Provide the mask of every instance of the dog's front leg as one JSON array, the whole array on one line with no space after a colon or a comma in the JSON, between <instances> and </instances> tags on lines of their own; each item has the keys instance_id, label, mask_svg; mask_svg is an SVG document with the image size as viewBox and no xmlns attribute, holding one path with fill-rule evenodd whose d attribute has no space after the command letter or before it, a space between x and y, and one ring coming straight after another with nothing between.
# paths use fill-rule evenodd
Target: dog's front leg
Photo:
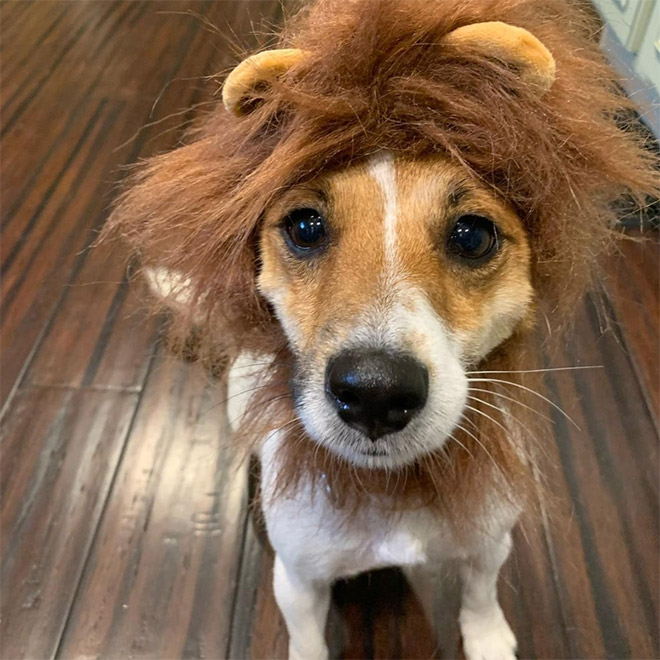
<instances>
[{"instance_id":1,"label":"dog's front leg","mask_svg":"<svg viewBox=\"0 0 660 660\"><path fill-rule=\"evenodd\" d=\"M289 635L289 660L327 660L328 652L325 640L325 629L329 606L331 588L329 583L305 580L301 575L283 562L279 555L276 555L274 567L274 592L276 600L285 620Z\"/></svg>"},{"instance_id":2,"label":"dog's front leg","mask_svg":"<svg viewBox=\"0 0 660 660\"><path fill-rule=\"evenodd\" d=\"M511 546L511 537L509 532L497 542L487 541L478 552L466 560L461 567L461 575L463 582L462 604L459 618L465 654L468 660L511 660L515 659L516 639L504 616L497 597L497 582L499 570L508 556Z\"/></svg>"}]
</instances>

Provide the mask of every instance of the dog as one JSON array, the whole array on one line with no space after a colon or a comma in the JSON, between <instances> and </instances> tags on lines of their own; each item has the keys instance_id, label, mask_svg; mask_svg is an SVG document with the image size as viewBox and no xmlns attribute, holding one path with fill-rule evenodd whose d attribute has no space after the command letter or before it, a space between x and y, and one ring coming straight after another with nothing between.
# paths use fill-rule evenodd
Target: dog
<instances>
[{"instance_id":1,"label":"dog","mask_svg":"<svg viewBox=\"0 0 660 660\"><path fill-rule=\"evenodd\" d=\"M497 600L497 576L511 549L511 529L538 486L532 427L539 332L557 338L580 297L597 278L597 257L611 244L615 201L624 193L640 201L656 188L654 164L635 134L617 124L616 113L628 106L593 39L595 25L565 0L317 0L291 20L275 48L247 57L224 80L222 102L191 134L185 146L140 165L105 229L122 235L138 256L155 296L172 311L174 333L195 327L201 360L228 360L229 413L239 446L259 454L263 509L269 540L275 551L274 594L289 631L289 659L321 660L329 655L323 633L334 580L383 566L434 566L451 559L459 563L464 585L459 623L468 660L508 660L515 657L516 641Z\"/></svg>"}]
</instances>

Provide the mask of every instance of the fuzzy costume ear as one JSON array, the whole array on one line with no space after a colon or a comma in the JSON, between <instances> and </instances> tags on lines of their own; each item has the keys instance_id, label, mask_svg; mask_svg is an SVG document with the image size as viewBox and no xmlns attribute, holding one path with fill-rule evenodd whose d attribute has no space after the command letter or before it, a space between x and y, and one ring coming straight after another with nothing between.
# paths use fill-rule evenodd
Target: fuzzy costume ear
<instances>
[{"instance_id":1,"label":"fuzzy costume ear","mask_svg":"<svg viewBox=\"0 0 660 660\"><path fill-rule=\"evenodd\" d=\"M230 74L225 81L222 92L223 103L226 109L238 116L245 114L249 111L250 102L257 98L260 90L274 79L281 76L304 59L306 53L299 49L279 49L261 52L246 59L237 66Z\"/></svg>"},{"instance_id":2,"label":"fuzzy costume ear","mask_svg":"<svg viewBox=\"0 0 660 660\"><path fill-rule=\"evenodd\" d=\"M514 66L522 80L538 88L541 95L549 90L555 79L555 61L549 50L533 35L525 29L501 22L495 21L472 24L455 29L443 38L443 43L463 47L473 48L491 57L496 58Z\"/></svg>"}]
</instances>

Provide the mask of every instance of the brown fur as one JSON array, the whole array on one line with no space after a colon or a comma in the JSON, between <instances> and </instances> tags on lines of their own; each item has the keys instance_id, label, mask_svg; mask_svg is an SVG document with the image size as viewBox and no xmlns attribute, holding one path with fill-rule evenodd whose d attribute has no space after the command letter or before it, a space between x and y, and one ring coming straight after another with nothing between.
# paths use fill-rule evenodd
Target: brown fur
<instances>
[{"instance_id":1,"label":"brown fur","mask_svg":"<svg viewBox=\"0 0 660 660\"><path fill-rule=\"evenodd\" d=\"M272 311L256 290L259 233L264 215L292 185L311 181L320 170L337 170L383 149L412 159L439 153L464 167L521 219L532 252L531 279L538 301L549 311L549 330L555 334L597 273L597 258L607 246L615 218L611 204L625 192L640 200L658 185L652 161L632 134L615 125L614 116L629 103L618 93L613 73L604 62L592 38L595 27L566 0L318 0L293 18L279 44L308 51L306 62L259 95L250 114L237 118L218 107L192 135L187 146L147 161L138 171L109 222L108 232L119 232L138 253L144 265L158 265L187 274L195 285L195 308L178 314L179 327L200 326L203 345L232 356L243 350L280 353L270 387L260 392L253 405L259 410L259 432L289 422L295 428L288 388L291 355ZM470 452L451 442L444 455L433 456L405 471L408 477L352 471L325 456L297 433L290 433L291 459L283 483L294 484L302 473L330 475L333 493L356 504L365 490L392 493L399 502L434 504L454 521L463 517L483 489L476 484L497 481L495 471L516 485L525 481L529 465L515 453L497 426L478 416L472 419L478 437L489 440L487 452L468 436L459 438ZM461 25L497 20L523 27L539 38L555 57L558 77L549 92L540 98L521 83L513 70L477 52L439 44L441 37ZM523 328L479 366L484 369L528 369L531 333ZM266 404L279 394L285 398Z\"/></svg>"}]
</instances>

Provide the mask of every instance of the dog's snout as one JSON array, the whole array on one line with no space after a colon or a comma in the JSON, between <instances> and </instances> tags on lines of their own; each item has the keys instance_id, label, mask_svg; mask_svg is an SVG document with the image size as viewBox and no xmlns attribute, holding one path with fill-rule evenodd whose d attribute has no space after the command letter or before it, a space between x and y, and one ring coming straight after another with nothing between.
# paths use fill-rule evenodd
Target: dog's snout
<instances>
[{"instance_id":1,"label":"dog's snout","mask_svg":"<svg viewBox=\"0 0 660 660\"><path fill-rule=\"evenodd\" d=\"M415 414L424 407L428 394L428 372L425 366L411 356L376 350L351 350L342 352L330 361L326 373L326 392L338 411L340 417L349 425L359 430L373 440L404 428Z\"/></svg>"}]
</instances>

